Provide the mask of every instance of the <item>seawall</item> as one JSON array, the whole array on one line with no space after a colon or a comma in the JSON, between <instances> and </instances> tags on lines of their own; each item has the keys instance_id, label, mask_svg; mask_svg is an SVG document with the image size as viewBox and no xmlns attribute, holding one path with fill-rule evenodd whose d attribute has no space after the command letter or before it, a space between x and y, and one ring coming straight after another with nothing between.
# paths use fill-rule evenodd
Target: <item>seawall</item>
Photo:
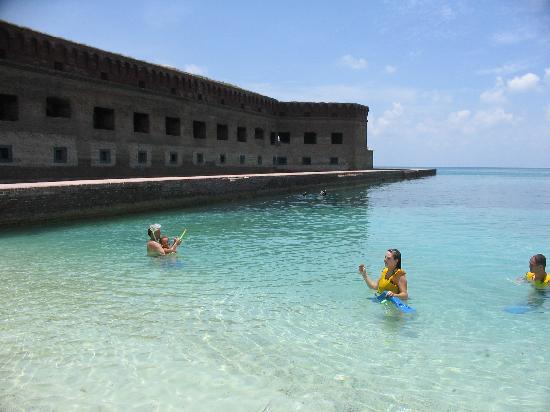
<instances>
[{"instance_id":1,"label":"seawall","mask_svg":"<svg viewBox=\"0 0 550 412\"><path fill-rule=\"evenodd\" d=\"M436 175L436 169L378 169L372 170L286 173L209 176L148 178L89 180L4 184L0 184L0 227L4 228L78 219L109 216L148 211L163 208L183 208L248 197L253 197L292 192L319 187L327 188L357 185L370 185Z\"/></svg>"}]
</instances>

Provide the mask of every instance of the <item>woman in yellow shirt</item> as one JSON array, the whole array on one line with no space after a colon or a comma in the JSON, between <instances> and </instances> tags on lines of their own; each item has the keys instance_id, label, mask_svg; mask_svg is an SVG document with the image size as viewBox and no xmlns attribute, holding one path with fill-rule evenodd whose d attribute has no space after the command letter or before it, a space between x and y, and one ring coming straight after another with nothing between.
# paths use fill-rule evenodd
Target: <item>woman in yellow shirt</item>
<instances>
[{"instance_id":1,"label":"woman in yellow shirt","mask_svg":"<svg viewBox=\"0 0 550 412\"><path fill-rule=\"evenodd\" d=\"M408 299L408 294L407 287L406 272L401 269L401 253L396 249L389 249L386 253L384 259L385 268L383 270L380 277L377 282L373 281L368 275L363 264L359 265L359 271L369 288L374 289L379 293L386 291L388 297L394 296L403 299Z\"/></svg>"}]
</instances>

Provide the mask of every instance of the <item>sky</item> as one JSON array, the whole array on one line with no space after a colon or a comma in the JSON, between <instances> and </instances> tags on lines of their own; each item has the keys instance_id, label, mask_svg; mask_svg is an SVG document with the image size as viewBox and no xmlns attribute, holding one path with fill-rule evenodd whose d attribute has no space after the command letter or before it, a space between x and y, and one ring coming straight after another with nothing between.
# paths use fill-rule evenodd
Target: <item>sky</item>
<instances>
[{"instance_id":1,"label":"sky","mask_svg":"<svg viewBox=\"0 0 550 412\"><path fill-rule=\"evenodd\" d=\"M357 103L369 106L368 129L368 147L374 149L374 166L445 167L550 167L550 0L441 1L437 0L282 0L272 1L232 0L128 1L0 0L0 19L98 48L201 75L284 101L299 101Z\"/></svg>"}]
</instances>

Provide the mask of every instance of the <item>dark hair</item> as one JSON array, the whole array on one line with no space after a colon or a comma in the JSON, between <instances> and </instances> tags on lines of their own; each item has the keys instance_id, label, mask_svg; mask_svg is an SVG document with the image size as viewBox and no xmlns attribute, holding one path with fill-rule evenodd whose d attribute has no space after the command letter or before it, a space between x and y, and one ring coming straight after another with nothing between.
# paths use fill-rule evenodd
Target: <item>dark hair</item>
<instances>
[{"instance_id":1,"label":"dark hair","mask_svg":"<svg viewBox=\"0 0 550 412\"><path fill-rule=\"evenodd\" d=\"M546 258L545 256L541 254L538 254L533 256L534 260L534 263L537 265L542 265L545 269L546 265Z\"/></svg>"},{"instance_id":2,"label":"dark hair","mask_svg":"<svg viewBox=\"0 0 550 412\"><path fill-rule=\"evenodd\" d=\"M388 252L390 252L392 256L393 259L398 261L396 265L397 270L398 269L401 269L401 254L399 250L395 249L388 249Z\"/></svg>"}]
</instances>

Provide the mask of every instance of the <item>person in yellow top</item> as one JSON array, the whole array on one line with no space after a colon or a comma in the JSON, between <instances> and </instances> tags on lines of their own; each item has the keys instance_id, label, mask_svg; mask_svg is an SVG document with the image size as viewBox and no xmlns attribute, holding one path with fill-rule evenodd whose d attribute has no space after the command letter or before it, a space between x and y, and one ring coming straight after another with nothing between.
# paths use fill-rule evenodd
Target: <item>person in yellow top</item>
<instances>
[{"instance_id":1,"label":"person in yellow top","mask_svg":"<svg viewBox=\"0 0 550 412\"><path fill-rule=\"evenodd\" d=\"M383 270L380 277L377 282L373 281L367 274L364 263L359 266L359 272L369 287L370 288L375 290L379 293L386 291L388 297L394 296L403 299L407 299L408 295L406 273L401 267L401 254L399 250L395 249L389 249L386 253L384 259L385 268Z\"/></svg>"},{"instance_id":2,"label":"person in yellow top","mask_svg":"<svg viewBox=\"0 0 550 412\"><path fill-rule=\"evenodd\" d=\"M550 286L550 274L546 273L545 269L546 263L546 257L540 253L536 255L532 256L529 262L529 271L525 275L525 280L531 283L536 287L545 287Z\"/></svg>"}]
</instances>

